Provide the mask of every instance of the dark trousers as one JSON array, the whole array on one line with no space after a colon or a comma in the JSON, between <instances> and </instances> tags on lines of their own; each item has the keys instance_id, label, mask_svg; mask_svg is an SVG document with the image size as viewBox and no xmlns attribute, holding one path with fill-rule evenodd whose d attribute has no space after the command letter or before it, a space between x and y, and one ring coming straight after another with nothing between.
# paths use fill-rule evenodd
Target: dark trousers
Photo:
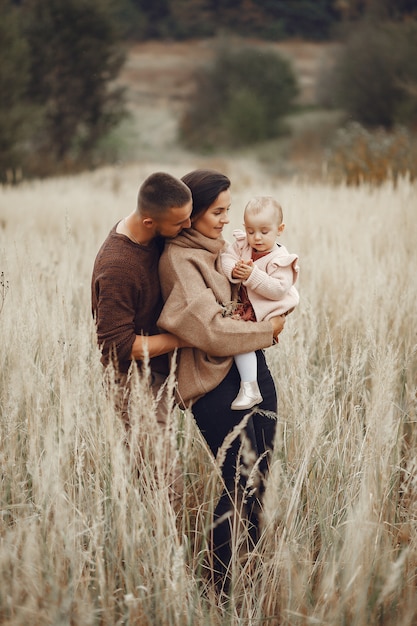
<instances>
[{"instance_id":1,"label":"dark trousers","mask_svg":"<svg viewBox=\"0 0 417 626\"><path fill-rule=\"evenodd\" d=\"M274 382L262 351L257 351L258 371L258 383L264 400L254 411L241 433L228 448L222 468L222 475L224 482L224 490L215 509L212 538L213 566L218 581L227 575L232 555L232 546L233 521L237 504L239 508L239 514L247 524L248 536L252 546L256 543L259 533L259 518L270 454L273 448L276 427L277 395ZM200 399L192 407L194 418L215 457L226 437L242 420L250 411L234 411L229 408L239 389L240 378L235 364L220 385ZM252 454L248 454L248 445ZM246 484L249 476L250 484ZM257 467L252 471L257 462Z\"/></svg>"}]
</instances>

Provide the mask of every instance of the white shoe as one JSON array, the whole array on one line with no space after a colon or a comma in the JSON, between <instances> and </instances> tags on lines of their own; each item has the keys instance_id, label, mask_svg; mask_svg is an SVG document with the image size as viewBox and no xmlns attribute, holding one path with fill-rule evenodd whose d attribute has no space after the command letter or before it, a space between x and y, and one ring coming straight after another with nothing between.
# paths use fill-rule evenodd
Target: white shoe
<instances>
[{"instance_id":1,"label":"white shoe","mask_svg":"<svg viewBox=\"0 0 417 626\"><path fill-rule=\"evenodd\" d=\"M231 407L232 410L242 410L249 409L263 401L263 398L260 392L259 387L257 381L250 382L241 382L239 392L234 401L232 402Z\"/></svg>"}]
</instances>

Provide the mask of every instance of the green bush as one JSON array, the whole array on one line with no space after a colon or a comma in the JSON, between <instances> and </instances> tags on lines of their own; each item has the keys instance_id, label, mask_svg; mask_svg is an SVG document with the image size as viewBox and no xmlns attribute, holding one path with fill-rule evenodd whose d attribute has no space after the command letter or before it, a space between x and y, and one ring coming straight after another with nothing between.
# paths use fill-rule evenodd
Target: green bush
<instances>
[{"instance_id":1,"label":"green bush","mask_svg":"<svg viewBox=\"0 0 417 626\"><path fill-rule=\"evenodd\" d=\"M417 65L415 61L417 54L417 22L412 20L404 23L385 23L365 21L353 31L344 46L335 67L333 85L336 106L344 109L352 119L367 126L382 126L389 128L397 124L411 124L417 122Z\"/></svg>"},{"instance_id":2,"label":"green bush","mask_svg":"<svg viewBox=\"0 0 417 626\"><path fill-rule=\"evenodd\" d=\"M40 176L86 168L96 164L91 160L98 143L120 122L124 114L124 99L122 90L114 84L124 61L124 51L121 47L119 31L114 24L113 15L107 5L99 0L68 0L63 3L58 0L33 0L22 8L27 42L31 55L30 77L28 95L30 102L41 109L37 127L33 128L31 140L32 157L26 163L27 174Z\"/></svg>"},{"instance_id":3,"label":"green bush","mask_svg":"<svg viewBox=\"0 0 417 626\"><path fill-rule=\"evenodd\" d=\"M121 46L120 32L114 23L114 14L112 4L98 0L33 0L16 4L10 0L0 0L0 13L4 18L0 23L0 183L15 183L24 178L77 171L102 163L100 148L103 141L126 115L123 90L115 83L125 58L125 50Z\"/></svg>"},{"instance_id":4,"label":"green bush","mask_svg":"<svg viewBox=\"0 0 417 626\"><path fill-rule=\"evenodd\" d=\"M328 173L334 182L342 182L351 185L359 185L363 183L369 183L373 185L379 185L387 180L392 180L395 184L400 177L408 176L413 181L417 176L417 152L414 139L409 131L403 127L399 127L392 131L388 131L382 128L370 131L357 123L351 123L347 128L338 130L334 144L329 153L327 164Z\"/></svg>"},{"instance_id":5,"label":"green bush","mask_svg":"<svg viewBox=\"0 0 417 626\"><path fill-rule=\"evenodd\" d=\"M277 136L283 132L282 119L290 110L298 93L296 78L288 61L275 53L268 51L259 52L249 48L227 50L221 48L212 66L200 72L196 77L196 91L181 122L181 138L186 146L194 149L205 150L213 149L217 146L236 147L250 144Z\"/></svg>"}]
</instances>

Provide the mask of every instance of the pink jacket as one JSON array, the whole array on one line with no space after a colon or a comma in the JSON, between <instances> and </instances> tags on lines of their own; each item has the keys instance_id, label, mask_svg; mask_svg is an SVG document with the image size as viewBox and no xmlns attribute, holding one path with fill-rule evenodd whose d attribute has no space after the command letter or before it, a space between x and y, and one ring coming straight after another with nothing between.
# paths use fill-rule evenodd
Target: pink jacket
<instances>
[{"instance_id":1,"label":"pink jacket","mask_svg":"<svg viewBox=\"0 0 417 626\"><path fill-rule=\"evenodd\" d=\"M247 288L248 296L255 312L257 321L262 321L287 312L299 303L299 294L294 285L298 277L299 270L298 263L298 255L289 253L284 246L276 244L272 251L254 262L253 269L248 279L242 283ZM232 283L239 283L239 280L232 278L232 271L237 261L241 259L250 261L252 250L247 241L245 232L241 230L234 230L235 243L227 245L221 256L223 271Z\"/></svg>"}]
</instances>

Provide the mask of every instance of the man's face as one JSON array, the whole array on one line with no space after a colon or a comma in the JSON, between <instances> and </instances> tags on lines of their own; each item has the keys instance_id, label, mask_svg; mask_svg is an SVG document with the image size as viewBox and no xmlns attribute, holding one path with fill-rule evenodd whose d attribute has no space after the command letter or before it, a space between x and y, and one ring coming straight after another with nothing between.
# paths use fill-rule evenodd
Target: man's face
<instances>
[{"instance_id":1,"label":"man's face","mask_svg":"<svg viewBox=\"0 0 417 626\"><path fill-rule=\"evenodd\" d=\"M191 199L188 203L181 207L172 207L164 216L159 219L154 219L156 234L166 238L173 238L179 234L183 228L189 228L191 225L190 217L192 209L192 202Z\"/></svg>"}]
</instances>

